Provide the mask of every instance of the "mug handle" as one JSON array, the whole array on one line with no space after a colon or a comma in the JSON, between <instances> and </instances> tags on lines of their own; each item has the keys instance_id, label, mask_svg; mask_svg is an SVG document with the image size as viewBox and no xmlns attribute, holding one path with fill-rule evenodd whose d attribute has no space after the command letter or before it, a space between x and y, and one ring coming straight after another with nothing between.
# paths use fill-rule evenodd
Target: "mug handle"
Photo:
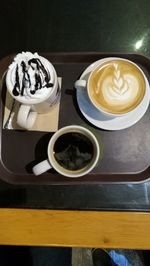
<instances>
[{"instance_id":1,"label":"mug handle","mask_svg":"<svg viewBox=\"0 0 150 266\"><path fill-rule=\"evenodd\" d=\"M32 127L35 122L35 121L37 117L37 112L33 111L31 111L31 106L27 105L24 105L22 104L19 109L17 117L17 124L23 128L28 129Z\"/></svg>"},{"instance_id":2,"label":"mug handle","mask_svg":"<svg viewBox=\"0 0 150 266\"><path fill-rule=\"evenodd\" d=\"M78 80L77 80L74 85L76 89L78 89L85 88L87 84L87 81L82 79Z\"/></svg>"},{"instance_id":3,"label":"mug handle","mask_svg":"<svg viewBox=\"0 0 150 266\"><path fill-rule=\"evenodd\" d=\"M41 162L36 165L32 168L33 172L35 175L39 175L43 173L52 168L52 167L49 162L48 160L45 160Z\"/></svg>"}]
</instances>

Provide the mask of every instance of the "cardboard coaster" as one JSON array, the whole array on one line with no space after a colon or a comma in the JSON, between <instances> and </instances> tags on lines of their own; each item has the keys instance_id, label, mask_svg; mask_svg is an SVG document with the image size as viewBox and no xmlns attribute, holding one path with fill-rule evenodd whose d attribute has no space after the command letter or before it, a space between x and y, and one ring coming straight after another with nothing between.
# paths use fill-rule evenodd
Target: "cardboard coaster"
<instances>
[{"instance_id":1,"label":"cardboard coaster","mask_svg":"<svg viewBox=\"0 0 150 266\"><path fill-rule=\"evenodd\" d=\"M33 127L27 131L38 131L53 132L57 131L58 127L59 115L60 102L61 94L61 90L62 78L59 77L58 80L59 84L60 92L59 98L56 104L52 107L48 113L42 114L38 114L36 121ZM13 99L7 90L6 94L5 105L4 113L3 126L4 129L19 130L25 130L19 126L16 121L17 121L17 115L20 104L20 103Z\"/></svg>"}]
</instances>

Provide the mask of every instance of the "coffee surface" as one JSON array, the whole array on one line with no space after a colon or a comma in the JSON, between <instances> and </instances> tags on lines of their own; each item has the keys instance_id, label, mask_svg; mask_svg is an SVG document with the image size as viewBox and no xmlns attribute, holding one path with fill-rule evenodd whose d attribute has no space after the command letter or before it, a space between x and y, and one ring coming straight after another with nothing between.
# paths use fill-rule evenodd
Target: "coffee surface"
<instances>
[{"instance_id":1,"label":"coffee surface","mask_svg":"<svg viewBox=\"0 0 150 266\"><path fill-rule=\"evenodd\" d=\"M89 93L92 100L95 105L105 111L109 113L116 114L123 114L128 112L134 109L142 100L145 94L146 85L145 80L141 71L133 64L127 61L121 60L112 60L104 63L98 67L92 74L89 81Z\"/></svg>"},{"instance_id":2,"label":"coffee surface","mask_svg":"<svg viewBox=\"0 0 150 266\"><path fill-rule=\"evenodd\" d=\"M69 132L71 133L66 133L60 136L56 141L54 147L54 157L58 164L64 168L65 169L73 171L81 170L89 164L93 157L94 152L94 148L92 142L84 135L80 133L74 132Z\"/></svg>"}]
</instances>

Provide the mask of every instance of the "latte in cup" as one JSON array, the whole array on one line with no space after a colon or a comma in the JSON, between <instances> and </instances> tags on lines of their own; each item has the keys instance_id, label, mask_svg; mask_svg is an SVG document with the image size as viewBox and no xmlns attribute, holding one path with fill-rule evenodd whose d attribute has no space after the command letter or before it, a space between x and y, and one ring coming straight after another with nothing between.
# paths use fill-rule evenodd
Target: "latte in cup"
<instances>
[{"instance_id":1,"label":"latte in cup","mask_svg":"<svg viewBox=\"0 0 150 266\"><path fill-rule=\"evenodd\" d=\"M128 60L118 58L120 59L114 59L105 62L99 65L91 74L88 81L88 93L89 97L92 102L97 108L105 113L116 115L123 115L133 110L140 104L144 97L146 90L146 83L144 74L140 68L135 64Z\"/></svg>"}]
</instances>

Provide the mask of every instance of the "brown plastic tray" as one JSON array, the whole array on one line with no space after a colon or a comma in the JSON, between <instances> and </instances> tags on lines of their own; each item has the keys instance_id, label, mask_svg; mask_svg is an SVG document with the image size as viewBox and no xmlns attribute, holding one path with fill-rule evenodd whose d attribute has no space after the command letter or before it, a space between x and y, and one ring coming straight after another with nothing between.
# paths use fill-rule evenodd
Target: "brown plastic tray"
<instances>
[{"instance_id":1,"label":"brown plastic tray","mask_svg":"<svg viewBox=\"0 0 150 266\"><path fill-rule=\"evenodd\" d=\"M47 158L47 144L52 134L44 132L24 131L10 130L2 129L3 116L4 112L4 100L6 88L5 82L1 82L0 130L0 178L10 183L17 184L77 184L112 183L141 182L149 179L150 175L150 107L139 122L130 128L119 131L107 131L96 128L87 121L85 119L80 112L76 100L76 93L74 87L74 82L81 74L86 67L93 62L101 58L114 56L126 58L131 60L138 64L144 71L148 79L150 79L150 59L140 54L100 53L93 53L48 53L42 55L54 64L58 75L62 77L62 91L60 107L59 122L59 128L72 124L76 124L84 126L90 129L98 137L102 151L102 156L98 165L89 175L75 179L65 177L58 174L53 170L39 176L33 176L32 171L33 165ZM12 62L14 55L11 55L4 58L0 61L0 75L1 79L9 64Z\"/></svg>"}]
</instances>

